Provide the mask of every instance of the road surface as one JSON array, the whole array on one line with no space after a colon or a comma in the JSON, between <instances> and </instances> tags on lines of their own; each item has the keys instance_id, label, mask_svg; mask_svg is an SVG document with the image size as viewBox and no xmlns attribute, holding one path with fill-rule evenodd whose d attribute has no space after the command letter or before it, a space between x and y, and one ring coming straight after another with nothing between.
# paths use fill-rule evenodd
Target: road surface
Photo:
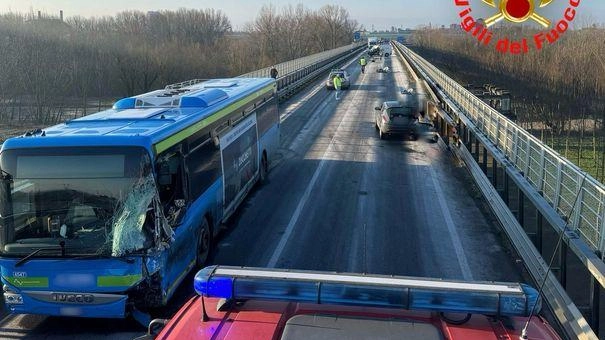
<instances>
[{"instance_id":1,"label":"road surface","mask_svg":"<svg viewBox=\"0 0 605 340\"><path fill-rule=\"evenodd\" d=\"M355 62L347 67L352 76L352 86L336 101L333 94L323 88L323 79L281 106L282 138L278 158L272 163L268 182L255 190L239 209L219 238L211 258L212 263L231 265L432 277L451 279L507 281L522 281L518 266L504 245L494 218L489 213L465 170L442 143L431 143L425 140L410 141L398 136L380 141L373 121L374 107L382 101L402 98L401 89L413 88L418 105L424 105L425 89L416 84L396 57L369 63L365 74L361 74ZM130 339L145 331L132 320L104 320L49 317L27 315L5 317L0 325L0 338L71 339ZM192 293L190 276L180 290L166 314L174 312ZM376 69L385 65L392 71L387 74L377 73Z\"/></svg>"}]
</instances>

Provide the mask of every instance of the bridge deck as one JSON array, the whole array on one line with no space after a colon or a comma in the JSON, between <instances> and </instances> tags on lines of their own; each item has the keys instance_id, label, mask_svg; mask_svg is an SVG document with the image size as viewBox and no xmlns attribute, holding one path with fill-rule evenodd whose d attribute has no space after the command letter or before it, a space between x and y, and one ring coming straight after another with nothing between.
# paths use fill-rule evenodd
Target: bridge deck
<instances>
[{"instance_id":1,"label":"bridge deck","mask_svg":"<svg viewBox=\"0 0 605 340\"><path fill-rule=\"evenodd\" d=\"M413 87L418 95L417 100L423 105L425 89L410 76L396 57L384 61L394 72L385 74L375 72L383 60L369 64L366 74L361 74L355 62L347 68L352 75L352 88L342 93L340 101L335 101L333 93L325 91L322 78L306 93L301 93L282 106L282 145L279 158L269 173L269 182L255 191L238 211L218 241L212 261L223 265L270 266L289 268L481 280L522 281L519 269L503 244L494 218L489 214L464 167L457 162L442 144L434 144L427 141L404 141L400 136L380 141L373 122L374 106L382 100L401 98L400 89ZM142 331L134 321L80 320L34 316L9 316L0 324L0 338L28 337L61 338L99 338L130 339ZM171 306L173 310L193 293L188 278Z\"/></svg>"}]
</instances>

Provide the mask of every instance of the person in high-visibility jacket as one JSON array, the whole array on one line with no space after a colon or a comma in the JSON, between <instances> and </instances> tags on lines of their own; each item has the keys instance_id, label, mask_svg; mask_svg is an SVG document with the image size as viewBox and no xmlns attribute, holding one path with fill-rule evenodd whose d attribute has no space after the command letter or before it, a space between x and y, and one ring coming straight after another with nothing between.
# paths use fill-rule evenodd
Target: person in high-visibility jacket
<instances>
[{"instance_id":1,"label":"person in high-visibility jacket","mask_svg":"<svg viewBox=\"0 0 605 340\"><path fill-rule=\"evenodd\" d=\"M363 57L360 59L361 71L363 74L365 71L365 67L367 63L366 59L364 58L366 57Z\"/></svg>"},{"instance_id":2,"label":"person in high-visibility jacket","mask_svg":"<svg viewBox=\"0 0 605 340\"><path fill-rule=\"evenodd\" d=\"M342 85L342 80L339 75L340 74L336 74L333 79L333 83L335 91L335 99L338 100L339 100L339 95Z\"/></svg>"}]
</instances>

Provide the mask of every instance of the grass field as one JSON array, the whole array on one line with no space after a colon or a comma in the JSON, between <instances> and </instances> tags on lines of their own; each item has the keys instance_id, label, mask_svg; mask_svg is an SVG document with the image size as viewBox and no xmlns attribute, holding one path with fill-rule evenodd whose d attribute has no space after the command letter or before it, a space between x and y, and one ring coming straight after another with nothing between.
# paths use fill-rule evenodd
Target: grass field
<instances>
[{"instance_id":1,"label":"grass field","mask_svg":"<svg viewBox=\"0 0 605 340\"><path fill-rule=\"evenodd\" d=\"M605 183L605 175L604 166L605 152L604 148L605 144L604 138L596 136L596 142L591 135L581 139L577 136L572 135L568 138L567 136L550 136L546 135L542 136L541 132L530 131L535 136L539 138L543 137L542 141L548 145L564 157L572 162L601 182Z\"/></svg>"}]
</instances>

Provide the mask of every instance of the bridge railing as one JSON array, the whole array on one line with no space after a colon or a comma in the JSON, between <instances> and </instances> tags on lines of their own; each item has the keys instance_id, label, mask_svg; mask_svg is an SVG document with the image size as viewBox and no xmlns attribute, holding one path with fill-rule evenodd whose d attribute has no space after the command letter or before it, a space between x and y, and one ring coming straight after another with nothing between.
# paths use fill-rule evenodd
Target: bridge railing
<instances>
[{"instance_id":1,"label":"bridge railing","mask_svg":"<svg viewBox=\"0 0 605 340\"><path fill-rule=\"evenodd\" d=\"M352 44L314 54L278 64L274 66L264 68L241 75L238 77L270 77L270 70L274 67L277 69L279 77L282 77L299 70L311 65L319 63L335 57L365 44L362 43L354 43Z\"/></svg>"},{"instance_id":2,"label":"bridge railing","mask_svg":"<svg viewBox=\"0 0 605 340\"><path fill-rule=\"evenodd\" d=\"M561 217L565 219L569 218L569 229L576 232L589 246L593 250L605 255L605 186L512 121L505 117L427 61L403 45L397 45L427 73L458 106L461 112L476 125L480 133L484 134L496 147L500 149L513 164ZM577 198L578 203L573 207Z\"/></svg>"},{"instance_id":3,"label":"bridge railing","mask_svg":"<svg viewBox=\"0 0 605 340\"><path fill-rule=\"evenodd\" d=\"M281 101L295 94L303 87L318 77L323 75L327 76L329 69L338 66L366 46L362 43L354 43L345 46L289 61L273 66L278 70L277 85L278 95ZM240 77L270 77L270 71L272 67L268 67L239 76Z\"/></svg>"}]
</instances>

